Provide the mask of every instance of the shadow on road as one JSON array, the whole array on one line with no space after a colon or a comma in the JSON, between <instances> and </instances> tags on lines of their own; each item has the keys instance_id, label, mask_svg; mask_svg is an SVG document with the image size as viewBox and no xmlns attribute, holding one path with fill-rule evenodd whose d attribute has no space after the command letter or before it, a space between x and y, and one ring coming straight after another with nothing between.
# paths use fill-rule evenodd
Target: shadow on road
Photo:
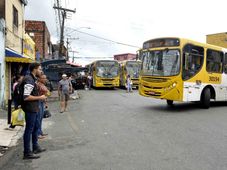
<instances>
[{"instance_id":1,"label":"shadow on road","mask_svg":"<svg viewBox=\"0 0 227 170\"><path fill-rule=\"evenodd\" d=\"M191 102L189 103L174 103L173 106L169 106L166 104L167 105L161 104L163 105L148 106L144 108L147 110L151 110L162 111L176 113L183 113L181 112L186 111L201 110L205 110L207 109L203 109L200 103L198 102ZM227 102L211 102L210 107L210 109L214 108L218 108L225 107L227 106Z\"/></svg>"}]
</instances>

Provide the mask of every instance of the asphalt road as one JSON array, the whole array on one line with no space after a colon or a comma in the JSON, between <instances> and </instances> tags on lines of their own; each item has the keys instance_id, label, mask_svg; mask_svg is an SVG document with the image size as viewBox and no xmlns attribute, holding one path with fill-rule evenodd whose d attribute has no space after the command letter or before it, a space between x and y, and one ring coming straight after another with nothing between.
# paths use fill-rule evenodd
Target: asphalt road
<instances>
[{"instance_id":1,"label":"asphalt road","mask_svg":"<svg viewBox=\"0 0 227 170\"><path fill-rule=\"evenodd\" d=\"M211 109L200 109L199 104L191 103L178 103L171 107L167 106L165 101L142 97L138 95L137 90L132 93L127 93L123 90L118 89L114 90L107 90L102 90L80 91L81 97L79 100L71 100L69 104L69 111L62 114L58 112L58 102L51 102L49 105L52 113L52 117L44 121L45 131L50 135L45 139L40 141L40 145L48 150L41 154L41 158L36 160L22 160L22 144L20 143L12 159L1 169L8 170L75 170L179 170L227 170L227 120L226 103L212 103Z\"/></svg>"}]
</instances>

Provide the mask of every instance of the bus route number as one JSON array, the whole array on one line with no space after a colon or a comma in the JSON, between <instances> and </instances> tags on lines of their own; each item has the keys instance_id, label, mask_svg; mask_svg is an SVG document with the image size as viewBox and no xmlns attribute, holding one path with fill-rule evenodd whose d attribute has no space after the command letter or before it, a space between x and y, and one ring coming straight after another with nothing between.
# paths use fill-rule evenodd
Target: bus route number
<instances>
[{"instance_id":1,"label":"bus route number","mask_svg":"<svg viewBox=\"0 0 227 170\"><path fill-rule=\"evenodd\" d=\"M217 77L209 76L209 81L212 81L219 82L219 77Z\"/></svg>"}]
</instances>

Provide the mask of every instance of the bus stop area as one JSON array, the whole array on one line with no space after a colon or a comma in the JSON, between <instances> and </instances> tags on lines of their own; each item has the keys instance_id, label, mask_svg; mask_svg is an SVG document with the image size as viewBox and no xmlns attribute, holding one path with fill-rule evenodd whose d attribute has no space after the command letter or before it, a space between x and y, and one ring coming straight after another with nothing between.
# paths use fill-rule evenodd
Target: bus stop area
<instances>
[{"instance_id":1,"label":"bus stop area","mask_svg":"<svg viewBox=\"0 0 227 170\"><path fill-rule=\"evenodd\" d=\"M0 167L11 158L12 155L15 151L15 147L19 142L19 141L23 135L24 129L25 128L21 126L17 126L14 128L9 128L8 119L8 115L7 110L0 109ZM53 103L58 102L58 93L57 91L53 91L52 90L51 95L48 99L49 104L50 103Z\"/></svg>"}]
</instances>

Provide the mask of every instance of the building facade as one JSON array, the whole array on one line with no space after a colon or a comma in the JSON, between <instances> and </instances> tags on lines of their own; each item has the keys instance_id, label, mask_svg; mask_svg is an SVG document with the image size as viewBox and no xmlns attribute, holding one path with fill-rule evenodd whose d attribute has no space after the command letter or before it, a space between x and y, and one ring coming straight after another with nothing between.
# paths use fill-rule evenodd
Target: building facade
<instances>
[{"instance_id":1,"label":"building facade","mask_svg":"<svg viewBox=\"0 0 227 170\"><path fill-rule=\"evenodd\" d=\"M5 23L3 19L0 19L0 78L1 76L0 81L0 105L1 105L0 107L3 107L4 100L5 84Z\"/></svg>"},{"instance_id":2,"label":"building facade","mask_svg":"<svg viewBox=\"0 0 227 170\"><path fill-rule=\"evenodd\" d=\"M136 60L136 54L128 53L123 53L125 54L120 54L114 55L114 60L122 61L127 60Z\"/></svg>"},{"instance_id":3,"label":"building facade","mask_svg":"<svg viewBox=\"0 0 227 170\"><path fill-rule=\"evenodd\" d=\"M12 85L14 82L14 77L19 74L21 75L25 75L28 69L28 64L35 61L34 54L28 53L28 51L32 52L35 48L35 44L28 40L30 38L25 33L24 10L27 4L27 0L0 0L0 15L5 21L5 29L4 27L5 38L4 59L3 61L5 65L4 74L4 86L3 91L4 101L0 104L5 107L10 107L8 102L12 100Z\"/></svg>"},{"instance_id":4,"label":"building facade","mask_svg":"<svg viewBox=\"0 0 227 170\"><path fill-rule=\"evenodd\" d=\"M219 33L206 35L206 42L213 45L219 46L225 48L227 48L227 32L222 32L224 33Z\"/></svg>"},{"instance_id":5,"label":"building facade","mask_svg":"<svg viewBox=\"0 0 227 170\"><path fill-rule=\"evenodd\" d=\"M36 45L36 53L37 51L36 60L39 61L43 61L52 59L52 46L50 38L50 34L45 22L44 21L40 21L26 20L25 23L25 30L34 41Z\"/></svg>"}]
</instances>

